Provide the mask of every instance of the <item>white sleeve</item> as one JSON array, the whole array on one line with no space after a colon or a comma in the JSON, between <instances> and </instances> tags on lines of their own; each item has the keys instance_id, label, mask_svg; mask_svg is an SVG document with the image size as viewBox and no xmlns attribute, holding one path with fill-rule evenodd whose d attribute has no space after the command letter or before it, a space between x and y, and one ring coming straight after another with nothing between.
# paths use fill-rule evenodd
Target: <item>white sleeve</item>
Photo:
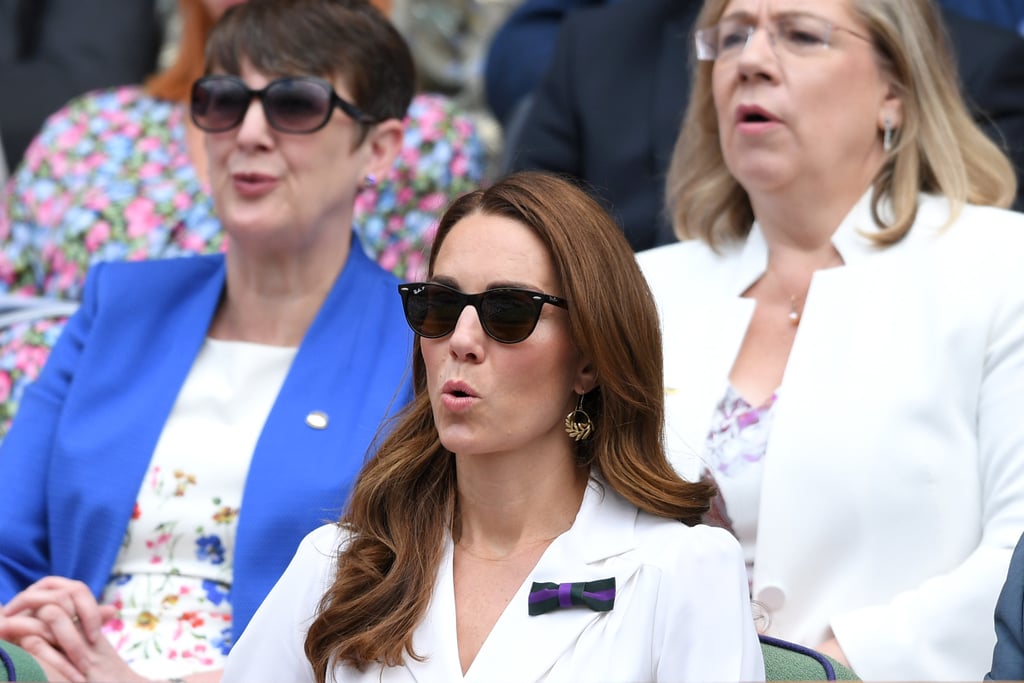
<instances>
[{"instance_id":1,"label":"white sleeve","mask_svg":"<svg viewBox=\"0 0 1024 683\"><path fill-rule=\"evenodd\" d=\"M977 406L978 463L980 487L977 512L971 510L964 514L980 515L978 545L961 564L897 595L886 603L832 616L831 627L854 670L862 679L911 680L980 680L989 669L995 640L993 615L998 595L1006 576L1011 555L1024 526L1024 420L1019 413L1024 393L1024 271L1019 266L1019 249L1013 248L1013 255L992 263L991 270L1002 274L1002 281L993 283L993 296L998 298L991 318Z\"/></svg>"},{"instance_id":2,"label":"white sleeve","mask_svg":"<svg viewBox=\"0 0 1024 683\"><path fill-rule=\"evenodd\" d=\"M305 537L287 568L260 606L228 656L222 683L279 683L283 681L315 683L312 668L305 655L304 648L305 637L321 599L335 575L338 548L346 537L339 525L332 524L319 527Z\"/></svg>"},{"instance_id":3,"label":"white sleeve","mask_svg":"<svg viewBox=\"0 0 1024 683\"><path fill-rule=\"evenodd\" d=\"M673 553L678 561L665 567L656 605L655 622L655 647L660 649L656 667L656 680L671 683L681 681L765 681L764 662L752 615L747 576L741 548L735 538L723 529L699 525L690 529L685 542Z\"/></svg>"}]
</instances>

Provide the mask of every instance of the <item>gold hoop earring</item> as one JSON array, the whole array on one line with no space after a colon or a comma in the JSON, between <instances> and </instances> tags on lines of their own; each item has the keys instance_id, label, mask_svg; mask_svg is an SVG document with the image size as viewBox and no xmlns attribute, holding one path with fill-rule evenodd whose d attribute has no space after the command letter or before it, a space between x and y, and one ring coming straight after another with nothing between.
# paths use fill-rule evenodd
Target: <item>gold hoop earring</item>
<instances>
[{"instance_id":1,"label":"gold hoop earring","mask_svg":"<svg viewBox=\"0 0 1024 683\"><path fill-rule=\"evenodd\" d=\"M593 431L593 423L589 415L582 409L584 395L580 394L577 407L568 414L565 419L565 431L574 441L579 442L589 439Z\"/></svg>"}]
</instances>

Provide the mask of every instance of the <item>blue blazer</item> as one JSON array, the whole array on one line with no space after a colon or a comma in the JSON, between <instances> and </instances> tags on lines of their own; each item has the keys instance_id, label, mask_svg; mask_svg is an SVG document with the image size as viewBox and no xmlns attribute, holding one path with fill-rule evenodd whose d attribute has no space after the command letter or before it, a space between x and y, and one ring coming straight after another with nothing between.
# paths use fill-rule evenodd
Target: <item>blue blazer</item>
<instances>
[{"instance_id":1,"label":"blue blazer","mask_svg":"<svg viewBox=\"0 0 1024 683\"><path fill-rule=\"evenodd\" d=\"M995 628L997 639L990 672L985 676L985 680L1024 680L1024 536L1022 536L1013 553L1005 582L996 605L995 616Z\"/></svg>"},{"instance_id":2,"label":"blue blazer","mask_svg":"<svg viewBox=\"0 0 1024 683\"><path fill-rule=\"evenodd\" d=\"M222 254L178 259L96 264L87 279L82 305L68 323L37 381L26 390L13 426L0 449L0 603L41 577L56 575L82 580L98 597L108 580L153 451L180 389L204 341L225 284L225 262ZM232 598L236 639L288 563L302 538L312 529L337 518L383 418L411 399L411 333L405 323L395 280L367 258L356 240L349 258L305 336L259 438L247 477L237 533ZM328 428L319 431L306 425L306 416L316 409L329 415Z\"/></svg>"}]
</instances>

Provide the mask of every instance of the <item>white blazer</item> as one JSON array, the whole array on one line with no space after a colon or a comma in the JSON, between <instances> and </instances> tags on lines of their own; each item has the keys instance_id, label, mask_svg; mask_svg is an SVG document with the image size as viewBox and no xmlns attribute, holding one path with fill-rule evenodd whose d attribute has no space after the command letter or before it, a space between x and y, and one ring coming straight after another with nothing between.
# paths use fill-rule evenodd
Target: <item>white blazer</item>
<instances>
[{"instance_id":1,"label":"white blazer","mask_svg":"<svg viewBox=\"0 0 1024 683\"><path fill-rule=\"evenodd\" d=\"M993 611L1014 544L1024 530L1024 215L991 208L967 207L952 227L940 230L948 214L945 200L923 196L916 223L903 242L879 249L859 233L875 231L866 195L844 220L832 239L846 265L814 275L781 386L765 458L752 594L770 613L768 633L815 647L833 630L856 672L866 680L980 680L989 667L994 643ZM659 305L664 333L667 437L673 464L690 477L697 471L709 425L754 310L754 301L739 296L764 273L769 254L756 222L747 240L716 254L697 240L663 247L637 255Z\"/></svg>"},{"instance_id":2,"label":"white blazer","mask_svg":"<svg viewBox=\"0 0 1024 683\"><path fill-rule=\"evenodd\" d=\"M406 660L402 667L368 667L363 673L344 665L333 670L336 681L393 682L477 681L484 683L543 681L585 682L698 681L764 681L763 661L752 618L743 561L738 543L725 531L705 526L692 527L639 512L607 486L591 481L573 527L553 541L500 617L464 677L461 670L456 635L451 539L447 540L434 592L424 619L414 633L414 649L425 661ZM305 635L320 599L334 575L337 548L347 537L337 525L328 525L308 534L290 565L229 654L223 683L269 683L313 681L313 672L302 651ZM528 617L528 597L532 582L590 581L615 576L617 593L612 611L597 613L581 606Z\"/></svg>"}]
</instances>

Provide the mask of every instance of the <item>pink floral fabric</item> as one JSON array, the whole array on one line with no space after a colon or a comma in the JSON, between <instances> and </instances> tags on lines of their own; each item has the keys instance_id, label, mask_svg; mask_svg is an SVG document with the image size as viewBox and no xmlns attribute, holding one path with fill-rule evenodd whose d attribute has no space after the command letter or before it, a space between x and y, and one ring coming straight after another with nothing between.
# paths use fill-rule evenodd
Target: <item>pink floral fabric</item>
<instances>
[{"instance_id":1,"label":"pink floral fabric","mask_svg":"<svg viewBox=\"0 0 1024 683\"><path fill-rule=\"evenodd\" d=\"M707 459L717 479L736 475L740 470L762 460L765 453L777 395L773 394L760 406L752 406L730 385L716 408L705 446Z\"/></svg>"},{"instance_id":2,"label":"pink floral fabric","mask_svg":"<svg viewBox=\"0 0 1024 683\"><path fill-rule=\"evenodd\" d=\"M753 406L730 385L716 408L705 444L704 460L720 491L712 503L710 523L726 528L736 536L743 550L749 581L753 575L764 460L779 393L772 394L762 405Z\"/></svg>"},{"instance_id":3,"label":"pink floral fabric","mask_svg":"<svg viewBox=\"0 0 1024 683\"><path fill-rule=\"evenodd\" d=\"M216 465L207 458L171 471L154 462L147 473L116 564L123 572L113 575L99 601L118 607L120 616L104 624L104 633L124 659L140 674L163 678L222 668L232 642L232 615L229 596L234 545L240 502L240 491L222 493L211 489L209 482L221 479L202 472Z\"/></svg>"},{"instance_id":4,"label":"pink floral fabric","mask_svg":"<svg viewBox=\"0 0 1024 683\"><path fill-rule=\"evenodd\" d=\"M26 387L37 378L57 338L64 328L67 318L63 316L47 316L31 321L24 321L0 328L0 442L9 429Z\"/></svg>"}]
</instances>

